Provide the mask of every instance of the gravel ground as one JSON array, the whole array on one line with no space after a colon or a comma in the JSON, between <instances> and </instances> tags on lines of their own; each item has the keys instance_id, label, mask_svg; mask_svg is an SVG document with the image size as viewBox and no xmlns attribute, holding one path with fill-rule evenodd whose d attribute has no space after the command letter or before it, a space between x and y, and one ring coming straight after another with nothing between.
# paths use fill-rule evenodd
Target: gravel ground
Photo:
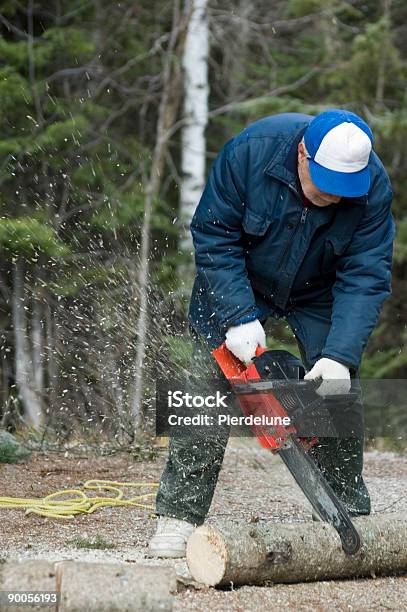
<instances>
[{"instance_id":1,"label":"gravel ground","mask_svg":"<svg viewBox=\"0 0 407 612\"><path fill-rule=\"evenodd\" d=\"M173 565L180 577L188 578L188 571L184 560L150 560L145 554L148 541L154 529L154 520L149 510L123 508L104 508L89 516L78 516L70 520L59 520L32 515L26 516L22 510L0 509L0 559L46 558L50 560L73 559L78 560ZM246 611L290 609L301 610L407 610L407 577L335 581L267 587L243 587L233 590L181 587L175 599L174 611ZM300 522L312 520L309 505L278 458L259 448L241 443L229 445L208 521L216 521L217 517L228 518L233 521L253 521ZM129 481L157 482L165 460L166 452L163 448L157 461L136 462L127 454L111 457L96 457L80 458L65 454L36 455L29 462L19 465L0 465L0 496L29 497L41 497L57 490L76 487L88 479L94 478ZM365 478L372 496L373 512L407 512L407 455L370 452L365 455ZM102 537L112 547L100 549L77 548L73 540L80 538L92 541L98 536Z\"/></svg>"}]
</instances>

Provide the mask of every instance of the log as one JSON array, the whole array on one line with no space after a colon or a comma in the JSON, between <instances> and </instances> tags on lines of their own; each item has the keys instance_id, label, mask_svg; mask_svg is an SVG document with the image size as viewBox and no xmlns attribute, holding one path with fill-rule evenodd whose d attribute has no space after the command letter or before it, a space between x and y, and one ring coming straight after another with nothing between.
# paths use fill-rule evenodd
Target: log
<instances>
[{"instance_id":1,"label":"log","mask_svg":"<svg viewBox=\"0 0 407 612\"><path fill-rule=\"evenodd\" d=\"M177 587L175 568L167 567L126 564L59 561L55 563L37 559L26 561L8 561L0 566L0 610L7 609L7 595L1 591L57 592L60 596L57 605L40 605L30 606L26 603L19 606L13 606L10 610L25 610L71 612L142 612L171 612L173 605L173 597Z\"/></svg>"},{"instance_id":2,"label":"log","mask_svg":"<svg viewBox=\"0 0 407 612\"><path fill-rule=\"evenodd\" d=\"M140 611L147 612L171 612L173 604L173 595L177 587L176 577L174 569L170 567L164 567L106 563L92 563L84 562L64 561L56 564L57 576L57 585L60 592L60 599L59 612L132 612Z\"/></svg>"},{"instance_id":3,"label":"log","mask_svg":"<svg viewBox=\"0 0 407 612\"><path fill-rule=\"evenodd\" d=\"M320 522L288 524L269 523L247 524L238 524L223 521L198 527L187 542L187 563L193 579L207 586L226 585L263 585L271 583L291 583L331 579L407 573L407 514L391 514L359 517L354 521L362 540L362 547L356 555L348 556L343 552L338 534L330 525Z\"/></svg>"},{"instance_id":4,"label":"log","mask_svg":"<svg viewBox=\"0 0 407 612\"><path fill-rule=\"evenodd\" d=\"M0 566L0 610L10 610L13 612L56 612L58 605L53 605L36 603L32 605L25 603L11 606L7 598L7 592L56 592L56 575L53 563L45 560L37 559L38 560L14 561L9 561Z\"/></svg>"}]
</instances>

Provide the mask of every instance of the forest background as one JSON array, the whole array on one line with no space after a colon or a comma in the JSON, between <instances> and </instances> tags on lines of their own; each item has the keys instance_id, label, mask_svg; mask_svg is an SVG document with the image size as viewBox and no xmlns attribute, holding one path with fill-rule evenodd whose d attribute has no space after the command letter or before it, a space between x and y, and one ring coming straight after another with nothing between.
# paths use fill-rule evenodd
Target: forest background
<instances>
[{"instance_id":1,"label":"forest background","mask_svg":"<svg viewBox=\"0 0 407 612\"><path fill-rule=\"evenodd\" d=\"M407 374L406 282L407 248L407 4L401 0L303 0L199 0L198 31L191 40L191 19L196 8L192 1L7 0L0 3L0 427L14 431L26 426L46 437L64 441L81 435L131 440L143 430L156 378L169 375L170 365L180 357L187 369L189 345L185 336L185 313L193 270L193 255L186 226L210 165L225 142L252 121L269 114L291 111L315 114L329 107L343 107L361 114L373 128L376 149L390 175L395 193L393 209L397 224L392 296L386 303L362 362L363 377L402 378ZM188 144L196 128L198 174L194 185L188 185ZM296 350L291 332L282 324L273 334L272 346ZM198 118L188 107L197 95ZM194 69L203 82L192 84ZM189 65L185 58L185 46L190 44ZM199 59L194 67L194 43Z\"/></svg>"}]
</instances>

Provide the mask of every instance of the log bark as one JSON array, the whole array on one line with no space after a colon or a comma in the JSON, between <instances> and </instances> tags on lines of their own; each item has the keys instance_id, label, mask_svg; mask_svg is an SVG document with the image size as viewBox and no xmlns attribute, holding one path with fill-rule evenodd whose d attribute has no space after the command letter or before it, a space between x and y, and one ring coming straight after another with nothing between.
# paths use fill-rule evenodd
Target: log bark
<instances>
[{"instance_id":1,"label":"log bark","mask_svg":"<svg viewBox=\"0 0 407 612\"><path fill-rule=\"evenodd\" d=\"M170 612L173 606L173 595L177 586L174 568L117 564L65 561L56 564L57 576L57 585L61 598L58 612L124 612L142 611L147 612L155 612L159 610Z\"/></svg>"},{"instance_id":2,"label":"log bark","mask_svg":"<svg viewBox=\"0 0 407 612\"><path fill-rule=\"evenodd\" d=\"M0 610L3 610L2 604L8 602L1 598L1 591L59 592L59 600L57 605L40 605L30 606L25 603L20 606L9 608L16 611L23 610L70 612L126 612L154 612L158 611L171 612L173 605L173 596L178 586L174 568L142 565L61 561L55 563L37 559L26 561L9 561L0 567Z\"/></svg>"},{"instance_id":3,"label":"log bark","mask_svg":"<svg viewBox=\"0 0 407 612\"><path fill-rule=\"evenodd\" d=\"M195 580L208 586L235 584L264 585L268 583L290 583L330 579L407 573L407 523L405 514L391 514L356 518L355 523L362 539L362 548L356 555L348 556L343 552L338 534L330 525L321 522L311 523L281 524L274 523L244 524L221 522L214 525L207 524L198 528L189 539L187 546L187 561L190 572Z\"/></svg>"},{"instance_id":4,"label":"log bark","mask_svg":"<svg viewBox=\"0 0 407 612\"><path fill-rule=\"evenodd\" d=\"M5 592L54 592L56 589L56 575L53 563L40 559L35 560L27 560L22 562L14 561L9 561L0 567L0 610L11 610L14 612L57 612L57 605L42 605L38 603L31 605L24 603L17 605L10 606Z\"/></svg>"}]
</instances>

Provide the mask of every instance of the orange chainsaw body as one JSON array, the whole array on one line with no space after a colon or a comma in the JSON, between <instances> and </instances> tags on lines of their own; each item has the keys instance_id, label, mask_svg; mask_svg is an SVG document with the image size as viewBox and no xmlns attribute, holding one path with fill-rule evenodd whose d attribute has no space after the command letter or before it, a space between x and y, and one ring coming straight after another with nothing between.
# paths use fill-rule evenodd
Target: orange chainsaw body
<instances>
[{"instance_id":1,"label":"orange chainsaw body","mask_svg":"<svg viewBox=\"0 0 407 612\"><path fill-rule=\"evenodd\" d=\"M212 354L223 373L231 385L246 383L250 381L260 381L261 377L254 362L247 367L223 344L213 350ZM281 420L290 416L280 402L271 391L244 394L240 392L237 398L242 411L245 416L253 415L255 417L281 417ZM275 452L282 448L288 436L298 433L293 425L276 424L271 427L262 425L252 425L251 428L261 446ZM302 445L308 448L316 442L316 437L312 440L301 438ZM256 356L263 354L268 349L257 347Z\"/></svg>"}]
</instances>

